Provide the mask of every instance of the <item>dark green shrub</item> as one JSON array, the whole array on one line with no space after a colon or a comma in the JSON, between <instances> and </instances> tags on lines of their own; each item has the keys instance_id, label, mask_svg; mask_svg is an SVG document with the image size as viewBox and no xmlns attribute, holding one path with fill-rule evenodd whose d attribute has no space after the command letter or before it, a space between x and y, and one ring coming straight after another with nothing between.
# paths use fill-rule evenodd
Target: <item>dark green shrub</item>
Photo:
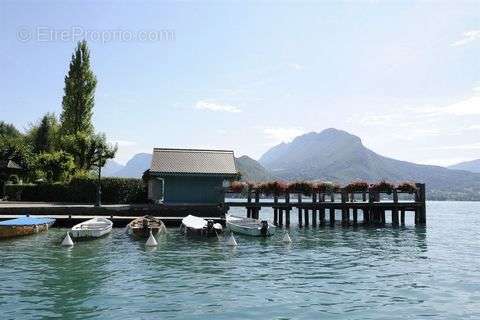
<instances>
[{"instance_id":1,"label":"dark green shrub","mask_svg":"<svg viewBox=\"0 0 480 320\"><path fill-rule=\"evenodd\" d=\"M88 178L73 178L70 183L66 184L59 183L49 184L6 185L6 194L9 199L14 200L28 201L51 202L86 203L92 204L96 202L97 192L96 180ZM102 203L118 204L143 203L147 203L147 189L145 184L141 179L119 178L104 178L101 180L102 192Z\"/></svg>"}]
</instances>

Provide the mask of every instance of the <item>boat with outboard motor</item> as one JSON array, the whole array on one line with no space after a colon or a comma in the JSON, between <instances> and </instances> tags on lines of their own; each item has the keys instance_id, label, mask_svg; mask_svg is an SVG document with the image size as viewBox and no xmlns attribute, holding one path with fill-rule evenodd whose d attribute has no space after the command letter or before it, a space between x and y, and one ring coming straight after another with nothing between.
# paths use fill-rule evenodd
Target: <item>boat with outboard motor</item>
<instances>
[{"instance_id":1,"label":"boat with outboard motor","mask_svg":"<svg viewBox=\"0 0 480 320\"><path fill-rule=\"evenodd\" d=\"M270 223L266 220L259 220L251 218L241 217L231 215L227 213L226 218L226 225L232 232L245 235L254 236L270 236L274 234L276 229L274 225Z\"/></svg>"},{"instance_id":2,"label":"boat with outboard motor","mask_svg":"<svg viewBox=\"0 0 480 320\"><path fill-rule=\"evenodd\" d=\"M189 215L182 219L182 223L180 228L184 233L189 235L204 236L215 236L223 232L223 228L220 223L216 223L212 220L207 220L200 217Z\"/></svg>"},{"instance_id":3,"label":"boat with outboard motor","mask_svg":"<svg viewBox=\"0 0 480 320\"><path fill-rule=\"evenodd\" d=\"M29 235L45 231L47 231L51 225L55 222L55 219L46 217L32 217L28 215L27 216L18 218L5 220L0 222L0 238L9 238L13 237Z\"/></svg>"}]
</instances>

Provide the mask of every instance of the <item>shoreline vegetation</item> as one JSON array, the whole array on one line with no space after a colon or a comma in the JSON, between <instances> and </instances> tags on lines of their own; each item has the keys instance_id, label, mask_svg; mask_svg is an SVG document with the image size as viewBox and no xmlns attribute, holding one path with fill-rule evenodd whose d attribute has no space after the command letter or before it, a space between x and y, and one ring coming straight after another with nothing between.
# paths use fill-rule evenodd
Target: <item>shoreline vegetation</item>
<instances>
[{"instance_id":1,"label":"shoreline vegetation","mask_svg":"<svg viewBox=\"0 0 480 320\"><path fill-rule=\"evenodd\" d=\"M61 102L62 111L59 117L52 113L47 113L37 122L30 125L26 132L21 132L11 124L0 121L0 163L12 164L0 168L0 199L5 196L7 183L9 189L14 185L20 185L27 184L24 188L34 189L28 185L51 185L52 190L58 190L59 185L67 185L80 179L88 180L100 176L100 172L107 160L115 157L117 146L108 144L105 133L96 133L92 121L97 81L90 64L90 54L86 41L80 41L72 54L68 72L64 80L64 94Z\"/></svg>"}]
</instances>

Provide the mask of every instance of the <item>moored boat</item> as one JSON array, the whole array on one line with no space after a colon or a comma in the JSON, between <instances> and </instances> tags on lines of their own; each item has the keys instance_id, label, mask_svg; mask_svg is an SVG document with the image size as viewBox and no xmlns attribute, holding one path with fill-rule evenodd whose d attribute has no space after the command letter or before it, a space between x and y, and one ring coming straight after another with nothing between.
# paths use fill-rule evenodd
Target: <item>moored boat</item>
<instances>
[{"instance_id":1,"label":"moored boat","mask_svg":"<svg viewBox=\"0 0 480 320\"><path fill-rule=\"evenodd\" d=\"M0 223L0 238L8 238L12 237L29 235L48 230L51 225L55 222L55 219L43 217L32 217L28 216L2 221Z\"/></svg>"},{"instance_id":2,"label":"moored boat","mask_svg":"<svg viewBox=\"0 0 480 320\"><path fill-rule=\"evenodd\" d=\"M73 238L97 238L105 235L111 232L113 225L112 221L102 217L96 217L78 224L71 228L71 234Z\"/></svg>"},{"instance_id":3,"label":"moored boat","mask_svg":"<svg viewBox=\"0 0 480 320\"><path fill-rule=\"evenodd\" d=\"M220 223L216 223L212 220L207 220L200 217L195 216L189 215L182 219L181 231L182 230L187 234L191 235L204 236L215 236L223 232L223 228Z\"/></svg>"},{"instance_id":4,"label":"moored boat","mask_svg":"<svg viewBox=\"0 0 480 320\"><path fill-rule=\"evenodd\" d=\"M270 236L274 234L276 229L274 225L265 220L259 220L251 218L232 216L234 215L226 214L226 225L232 232L245 235L254 236Z\"/></svg>"},{"instance_id":5,"label":"moored boat","mask_svg":"<svg viewBox=\"0 0 480 320\"><path fill-rule=\"evenodd\" d=\"M128 234L140 238L148 238L151 231L154 236L161 232L165 230L165 226L163 222L159 219L155 217L146 215L148 216L139 217L133 220L128 224L126 230Z\"/></svg>"}]
</instances>

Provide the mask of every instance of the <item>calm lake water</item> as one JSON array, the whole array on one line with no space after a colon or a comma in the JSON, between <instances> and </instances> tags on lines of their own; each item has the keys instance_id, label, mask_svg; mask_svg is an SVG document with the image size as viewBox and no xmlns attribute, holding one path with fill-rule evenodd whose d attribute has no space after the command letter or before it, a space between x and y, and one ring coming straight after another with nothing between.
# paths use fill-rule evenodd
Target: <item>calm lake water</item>
<instances>
[{"instance_id":1,"label":"calm lake water","mask_svg":"<svg viewBox=\"0 0 480 320\"><path fill-rule=\"evenodd\" d=\"M146 249L142 242L132 240L119 229L103 239L78 243L71 249L60 248L59 244L66 229L52 229L47 233L0 242L0 319L171 319L381 319L469 319L480 319L480 203L466 202L429 202L427 211L428 227L414 227L410 218L405 228L330 228L290 229L293 244L286 245L281 242L283 231L268 240L237 236L238 247L232 249L216 239L203 241L187 239L172 228L168 234L159 238L159 246L153 250ZM262 210L265 217L272 214Z\"/></svg>"}]
</instances>

